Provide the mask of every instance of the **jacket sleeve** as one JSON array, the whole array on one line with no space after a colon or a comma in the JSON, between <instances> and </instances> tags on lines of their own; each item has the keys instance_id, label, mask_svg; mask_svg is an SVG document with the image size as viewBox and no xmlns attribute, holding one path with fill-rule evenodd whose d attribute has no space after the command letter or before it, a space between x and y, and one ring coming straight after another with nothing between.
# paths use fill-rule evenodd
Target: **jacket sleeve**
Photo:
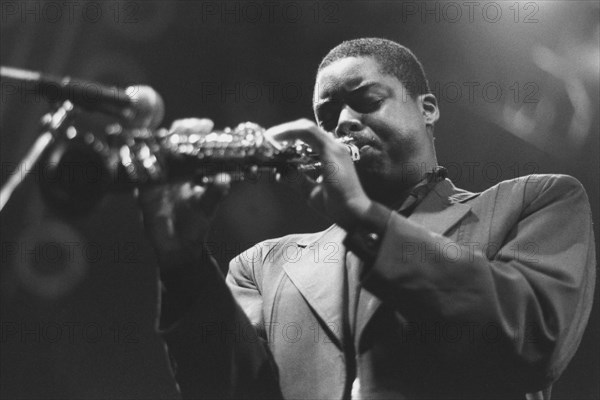
<instances>
[{"instance_id":1,"label":"jacket sleeve","mask_svg":"<svg viewBox=\"0 0 600 400\"><path fill-rule=\"evenodd\" d=\"M212 261L207 268L203 268L201 273L192 273L180 278L187 294L183 296L173 295L169 296L169 286L161 304L164 312L161 316L161 334L166 342L174 374L183 398L196 399L202 398L237 399L253 398L268 399L278 399L282 397L279 387L277 369L265 340L257 332L227 286L219 268ZM174 277L170 276L168 280L172 289Z\"/></svg>"},{"instance_id":2,"label":"jacket sleeve","mask_svg":"<svg viewBox=\"0 0 600 400\"><path fill-rule=\"evenodd\" d=\"M507 196L498 195L495 207L507 207L506 203L523 202L519 212L512 219L492 219L491 225L506 224L505 234L498 243L490 243L485 252L481 246L455 243L395 213L389 219L376 260L363 276L362 284L408 320L425 329L450 327L463 329L461 340L440 340L436 345L436 361L445 367L435 369L452 375L455 380L478 381L489 388L510 386L522 392L534 391L548 386L561 374L577 349L590 313L595 281L595 249L589 204L584 190L578 181L568 176L552 175L523 180L521 191L507 190ZM406 251L406 243L412 244L410 252Z\"/></svg>"}]
</instances>

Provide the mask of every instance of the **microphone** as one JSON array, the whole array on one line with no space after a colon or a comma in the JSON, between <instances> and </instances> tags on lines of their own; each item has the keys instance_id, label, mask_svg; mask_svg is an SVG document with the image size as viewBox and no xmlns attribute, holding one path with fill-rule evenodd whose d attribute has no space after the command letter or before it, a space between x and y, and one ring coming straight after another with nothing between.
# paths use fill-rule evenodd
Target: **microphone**
<instances>
[{"instance_id":1,"label":"microphone","mask_svg":"<svg viewBox=\"0 0 600 400\"><path fill-rule=\"evenodd\" d=\"M164 102L160 95L151 87L142 85L129 86L125 89L105 86L95 82L80 80L75 80L68 77L60 78L31 71L16 68L0 66L0 75L3 80L7 79L18 81L25 85L32 86L34 92L41 95L51 102L55 102L67 100L89 111L96 111L112 115L120 119L127 128L145 128L152 129L157 127L162 121L164 114Z\"/></svg>"}]
</instances>

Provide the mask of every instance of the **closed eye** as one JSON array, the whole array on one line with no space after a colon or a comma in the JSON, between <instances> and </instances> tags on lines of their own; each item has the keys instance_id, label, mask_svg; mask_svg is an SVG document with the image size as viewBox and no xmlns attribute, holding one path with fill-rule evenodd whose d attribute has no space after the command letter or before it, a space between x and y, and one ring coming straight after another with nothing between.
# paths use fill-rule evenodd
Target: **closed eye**
<instances>
[{"instance_id":1,"label":"closed eye","mask_svg":"<svg viewBox=\"0 0 600 400\"><path fill-rule=\"evenodd\" d=\"M378 110L381 106L384 101L383 97L376 99L370 100L366 99L362 99L353 104L353 108L358 112L363 113L370 113Z\"/></svg>"}]
</instances>

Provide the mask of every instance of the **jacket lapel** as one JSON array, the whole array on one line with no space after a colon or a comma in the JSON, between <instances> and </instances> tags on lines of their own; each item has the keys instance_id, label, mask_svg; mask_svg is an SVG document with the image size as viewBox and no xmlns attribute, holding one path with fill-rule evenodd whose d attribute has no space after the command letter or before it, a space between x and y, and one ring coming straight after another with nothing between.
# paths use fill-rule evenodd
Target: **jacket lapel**
<instances>
[{"instance_id":1,"label":"jacket lapel","mask_svg":"<svg viewBox=\"0 0 600 400\"><path fill-rule=\"evenodd\" d=\"M324 323L324 328L330 333L333 340L340 348L342 347L343 299L343 286L345 269L344 267L346 250L342 243L346 233L342 228L334 225L315 241L301 243L297 243L300 256L284 264L282 268L310 306Z\"/></svg>"},{"instance_id":2,"label":"jacket lapel","mask_svg":"<svg viewBox=\"0 0 600 400\"><path fill-rule=\"evenodd\" d=\"M470 205L461 203L478 195L477 193L470 193L457 188L448 180L444 180L435 186L419 204L409 218L411 220L438 234L443 235L466 215L471 209ZM381 300L370 292L361 288L357 314L356 329L356 334L355 338L358 342L365 328L372 317L381 304Z\"/></svg>"},{"instance_id":3,"label":"jacket lapel","mask_svg":"<svg viewBox=\"0 0 600 400\"><path fill-rule=\"evenodd\" d=\"M438 234L443 235L467 214L470 210L471 206L462 202L479 195L475 193L466 192L456 188L449 180L445 180L436 185L416 208L409 218L412 221L420 224L432 231Z\"/></svg>"}]
</instances>

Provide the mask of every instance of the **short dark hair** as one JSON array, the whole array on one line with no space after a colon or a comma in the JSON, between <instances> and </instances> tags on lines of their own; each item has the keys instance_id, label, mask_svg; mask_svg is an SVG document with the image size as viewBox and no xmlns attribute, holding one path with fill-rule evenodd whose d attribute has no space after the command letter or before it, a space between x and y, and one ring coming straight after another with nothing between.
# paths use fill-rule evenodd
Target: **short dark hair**
<instances>
[{"instance_id":1,"label":"short dark hair","mask_svg":"<svg viewBox=\"0 0 600 400\"><path fill-rule=\"evenodd\" d=\"M331 50L323 59L318 68L318 72L339 59L350 57L372 57L379 63L382 73L388 74L396 77L404 86L412 97L416 97L418 95L431 93L426 75L420 62L411 50L393 41L380 38L361 38L343 42Z\"/></svg>"}]
</instances>

